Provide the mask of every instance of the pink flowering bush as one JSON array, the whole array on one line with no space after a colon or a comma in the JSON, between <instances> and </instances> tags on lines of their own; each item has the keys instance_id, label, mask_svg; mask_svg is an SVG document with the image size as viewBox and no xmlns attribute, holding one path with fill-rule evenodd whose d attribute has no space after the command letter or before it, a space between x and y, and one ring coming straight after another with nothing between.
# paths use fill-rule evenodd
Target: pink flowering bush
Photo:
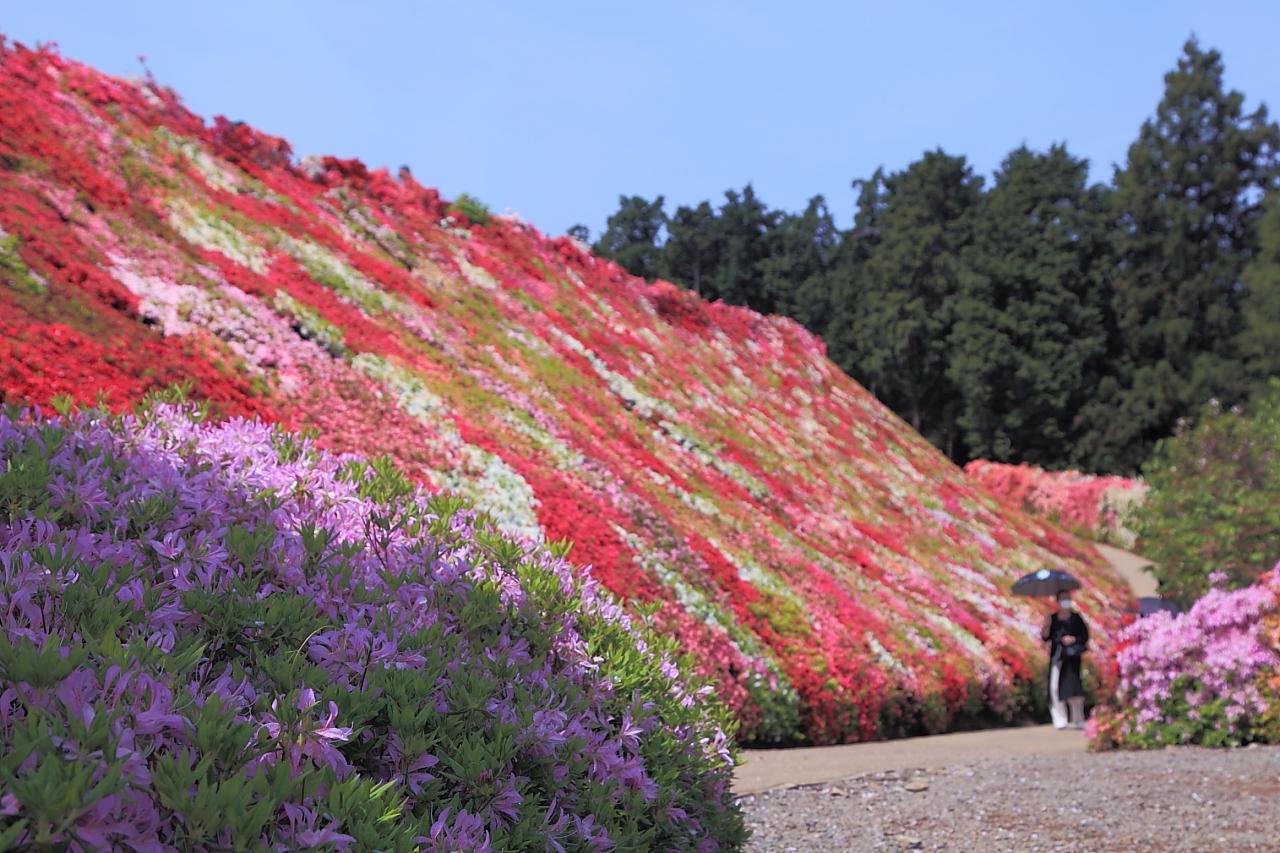
<instances>
[{"instance_id":1,"label":"pink flowering bush","mask_svg":"<svg viewBox=\"0 0 1280 853\"><path fill-rule=\"evenodd\" d=\"M571 571L558 550L507 537L456 498L428 496L386 462L326 454L295 435L243 418L211 426L188 410L158 404L148 415L45 417L34 411L0 409L0 744L0 849L133 850L361 849L450 851L536 850L712 850L738 847L745 833L729 790L732 763L721 705L682 679L666 645L632 622L594 581Z\"/></svg>"},{"instance_id":2,"label":"pink flowering bush","mask_svg":"<svg viewBox=\"0 0 1280 853\"><path fill-rule=\"evenodd\" d=\"M1280 742L1280 693L1275 688L1280 659L1280 570L1279 566L1253 586L1239 590L1212 589L1183 614L1158 613L1134 623L1123 632L1114 655L1115 694L1109 705L1098 708L1090 724L1090 737L1095 748L1150 748L1173 744L1198 744L1208 746L1233 746L1255 741Z\"/></svg>"},{"instance_id":3,"label":"pink flowering bush","mask_svg":"<svg viewBox=\"0 0 1280 853\"><path fill-rule=\"evenodd\" d=\"M1130 517L1143 502L1148 488L1142 480L1115 476L1101 476L1072 471L1047 471L1036 466L975 460L965 466L965 473L980 482L988 490L1033 514L1045 517L1083 535L1125 547L1134 547L1136 535L1129 525Z\"/></svg>"}]
</instances>

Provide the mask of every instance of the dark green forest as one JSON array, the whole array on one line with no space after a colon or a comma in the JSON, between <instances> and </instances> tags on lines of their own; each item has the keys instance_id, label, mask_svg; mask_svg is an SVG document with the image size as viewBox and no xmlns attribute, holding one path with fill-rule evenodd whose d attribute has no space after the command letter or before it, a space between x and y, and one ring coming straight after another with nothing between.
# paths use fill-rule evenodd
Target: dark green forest
<instances>
[{"instance_id":1,"label":"dark green forest","mask_svg":"<svg viewBox=\"0 0 1280 853\"><path fill-rule=\"evenodd\" d=\"M1246 113L1244 94L1224 88L1222 55L1191 40L1166 78L1164 94L1107 184L1089 184L1088 163L1060 143L1043 152L1021 147L1009 152L989 183L961 156L932 150L896 173L879 170L852 183L857 205L851 222L840 224L822 196L813 197L801 213L772 209L747 185L716 205L708 201L666 212L664 199L624 196L593 248L641 277L670 279L708 298L792 317L825 339L831 358L957 462L978 458L1131 474L1148 459L1155 444L1211 400L1227 406L1243 403L1280 370L1280 130L1261 105ZM589 230L579 225L569 233L590 243Z\"/></svg>"}]
</instances>

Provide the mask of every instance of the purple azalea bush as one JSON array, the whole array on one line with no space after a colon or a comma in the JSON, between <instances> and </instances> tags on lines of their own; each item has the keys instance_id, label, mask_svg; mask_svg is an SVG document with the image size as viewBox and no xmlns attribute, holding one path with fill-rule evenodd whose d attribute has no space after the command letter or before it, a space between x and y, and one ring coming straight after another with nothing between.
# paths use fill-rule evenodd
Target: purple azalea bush
<instances>
[{"instance_id":1,"label":"purple azalea bush","mask_svg":"<svg viewBox=\"0 0 1280 853\"><path fill-rule=\"evenodd\" d=\"M702 689L683 680L666 645L628 617L590 579L572 573L560 549L510 539L456 498L427 496L387 463L323 454L302 438L253 421L206 422L192 409L158 404L140 415L81 414L55 417L10 408L0 413L0 818L0 849L260 850L719 850L739 847L746 833L729 787L732 767L724 710Z\"/></svg>"},{"instance_id":2,"label":"purple azalea bush","mask_svg":"<svg viewBox=\"0 0 1280 853\"><path fill-rule=\"evenodd\" d=\"M1251 742L1275 740L1275 722L1280 716L1280 695L1275 692L1280 665L1280 570L1279 566L1254 585L1240 590L1211 589L1184 614L1157 613L1132 624L1122 634L1115 652L1116 691L1112 702L1098 710L1089 724L1091 739L1096 748L1119 747L1147 748L1180 744L1235 746Z\"/></svg>"}]
</instances>

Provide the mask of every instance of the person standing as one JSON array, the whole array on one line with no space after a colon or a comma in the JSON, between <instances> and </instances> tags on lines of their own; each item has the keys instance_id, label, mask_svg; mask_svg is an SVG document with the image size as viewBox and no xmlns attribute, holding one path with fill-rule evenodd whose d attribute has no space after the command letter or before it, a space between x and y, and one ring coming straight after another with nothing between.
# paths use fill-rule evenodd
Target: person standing
<instances>
[{"instance_id":1,"label":"person standing","mask_svg":"<svg viewBox=\"0 0 1280 853\"><path fill-rule=\"evenodd\" d=\"M1070 721L1077 728L1084 727L1084 694L1081 673L1082 656L1087 649L1089 633L1083 618L1074 610L1070 594L1062 593L1057 598L1057 611L1049 615L1042 630L1042 639L1050 645L1050 665L1048 683L1049 706L1054 726L1059 729L1065 729Z\"/></svg>"}]
</instances>

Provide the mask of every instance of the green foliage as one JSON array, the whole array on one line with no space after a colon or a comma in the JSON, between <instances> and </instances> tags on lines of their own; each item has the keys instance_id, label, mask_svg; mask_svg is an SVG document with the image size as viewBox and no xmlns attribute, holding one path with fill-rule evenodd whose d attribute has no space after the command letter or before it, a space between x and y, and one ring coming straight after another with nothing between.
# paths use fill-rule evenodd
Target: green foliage
<instances>
[{"instance_id":1,"label":"green foliage","mask_svg":"<svg viewBox=\"0 0 1280 853\"><path fill-rule=\"evenodd\" d=\"M596 253L616 261L634 275L652 279L659 275L661 268L659 243L667 218L663 210L664 198L659 196L651 202L639 196L619 196L619 210L608 218L606 229L594 246Z\"/></svg>"},{"instance_id":2,"label":"green foliage","mask_svg":"<svg viewBox=\"0 0 1280 853\"><path fill-rule=\"evenodd\" d=\"M800 711L800 704L794 688L781 688L761 675L751 686L752 696L760 710L760 719L755 728L757 742L770 744L801 744L806 743ZM695 662L686 660L686 668L693 672Z\"/></svg>"},{"instance_id":3,"label":"green foliage","mask_svg":"<svg viewBox=\"0 0 1280 853\"><path fill-rule=\"evenodd\" d=\"M1080 463L1071 450L1079 438L1078 416L1093 394L1106 350L1102 266L1107 260L1104 196L1087 186L1088 162L1070 155L1062 145L1040 154L1021 147L1007 157L973 218L973 242L962 252L947 372L961 400L958 418L967 455L996 460L1017 460L1050 467L1063 467Z\"/></svg>"},{"instance_id":4,"label":"green foliage","mask_svg":"<svg viewBox=\"0 0 1280 853\"><path fill-rule=\"evenodd\" d=\"M709 202L703 201L695 207L681 206L666 224L669 236L662 250L662 271L664 276L686 285L699 294L708 294L718 266L718 242L719 220Z\"/></svg>"},{"instance_id":5,"label":"green foliage","mask_svg":"<svg viewBox=\"0 0 1280 853\"><path fill-rule=\"evenodd\" d=\"M1232 699L1220 696L1193 706L1187 700L1187 695L1203 692L1203 685L1195 678L1184 676L1174 680L1170 688L1170 695L1160 703L1161 721L1134 730L1126 737L1125 748L1146 749L1192 745L1214 748L1229 748L1242 746L1255 741L1268 742L1246 726L1237 725L1227 714L1226 710Z\"/></svg>"},{"instance_id":6,"label":"green foliage","mask_svg":"<svg viewBox=\"0 0 1280 853\"><path fill-rule=\"evenodd\" d=\"M930 152L904 170L880 179L877 174L864 187L865 238L875 240L863 263L839 281L833 325L828 334L832 358L949 455L957 452L956 416L961 402L949 377L950 339L956 319L960 252L971 241L973 212L980 200L982 179L975 176L963 157L953 157L939 150Z\"/></svg>"},{"instance_id":7,"label":"green foliage","mask_svg":"<svg viewBox=\"0 0 1280 853\"><path fill-rule=\"evenodd\" d=\"M1103 463L1115 468L1135 468L1147 454L1156 440L1171 433L1176 421L1212 398L1234 403L1245 395L1236 342L1242 327L1240 274L1256 243L1262 195L1280 185L1280 128L1268 120L1265 106L1246 114L1241 93L1224 89L1222 56L1190 40L1175 70L1165 76L1165 92L1153 119L1146 121L1129 151L1125 168L1117 173L1114 206L1117 225L1114 315L1123 357L1113 386L1096 409L1103 438L1096 440Z\"/></svg>"},{"instance_id":8,"label":"green foliage","mask_svg":"<svg viewBox=\"0 0 1280 853\"><path fill-rule=\"evenodd\" d=\"M774 313L776 297L766 285L763 265L773 256L778 214L769 210L749 183L740 194L733 190L725 192L725 202L719 209L714 232L717 264L708 282L707 296L733 304L750 306L764 313Z\"/></svg>"},{"instance_id":9,"label":"green foliage","mask_svg":"<svg viewBox=\"0 0 1280 853\"><path fill-rule=\"evenodd\" d=\"M9 456L0 470L0 522L14 523L28 516L54 521L57 511L51 508L52 496L48 489L50 478L48 459L61 443L65 434L59 430L51 428L44 431L42 438L52 446L52 450L33 444L25 445L20 451Z\"/></svg>"},{"instance_id":10,"label":"green foliage","mask_svg":"<svg viewBox=\"0 0 1280 853\"><path fill-rule=\"evenodd\" d=\"M1280 376L1280 267L1280 192L1273 192L1268 200L1268 208L1259 223L1257 252L1243 273L1245 292L1241 302L1241 329L1237 343L1248 377L1256 383L1264 384L1267 377Z\"/></svg>"},{"instance_id":11,"label":"green foliage","mask_svg":"<svg viewBox=\"0 0 1280 853\"><path fill-rule=\"evenodd\" d=\"M1208 590L1210 572L1225 571L1232 587L1248 586L1280 559L1280 380L1272 380L1245 411L1209 405L1194 426L1184 425L1173 438L1161 442L1151 463L1144 469L1151 491L1134 518L1141 552L1157 564L1156 573L1167 595L1187 605Z\"/></svg>"},{"instance_id":12,"label":"green foliage","mask_svg":"<svg viewBox=\"0 0 1280 853\"><path fill-rule=\"evenodd\" d=\"M823 196L816 196L810 200L802 213L775 215L771 254L760 262L761 287L769 302L769 311L792 316L808 327L825 321L829 308L828 290L830 286L827 273L834 265L840 248L841 236Z\"/></svg>"},{"instance_id":13,"label":"green foliage","mask_svg":"<svg viewBox=\"0 0 1280 853\"><path fill-rule=\"evenodd\" d=\"M488 225L492 215L487 205L469 194L462 192L449 207L449 214L464 216L468 222L479 225Z\"/></svg>"},{"instance_id":14,"label":"green foliage","mask_svg":"<svg viewBox=\"0 0 1280 853\"><path fill-rule=\"evenodd\" d=\"M193 386L191 382L185 381L147 392L134 407L134 412L144 421L155 407L163 405L181 405L187 408L191 419L198 422L205 421L209 415L209 405L207 401L189 401Z\"/></svg>"},{"instance_id":15,"label":"green foliage","mask_svg":"<svg viewBox=\"0 0 1280 853\"><path fill-rule=\"evenodd\" d=\"M22 292L30 294L40 294L45 292L46 285L32 273L18 253L20 242L16 235L8 235L0 230L0 282L7 283Z\"/></svg>"}]
</instances>

